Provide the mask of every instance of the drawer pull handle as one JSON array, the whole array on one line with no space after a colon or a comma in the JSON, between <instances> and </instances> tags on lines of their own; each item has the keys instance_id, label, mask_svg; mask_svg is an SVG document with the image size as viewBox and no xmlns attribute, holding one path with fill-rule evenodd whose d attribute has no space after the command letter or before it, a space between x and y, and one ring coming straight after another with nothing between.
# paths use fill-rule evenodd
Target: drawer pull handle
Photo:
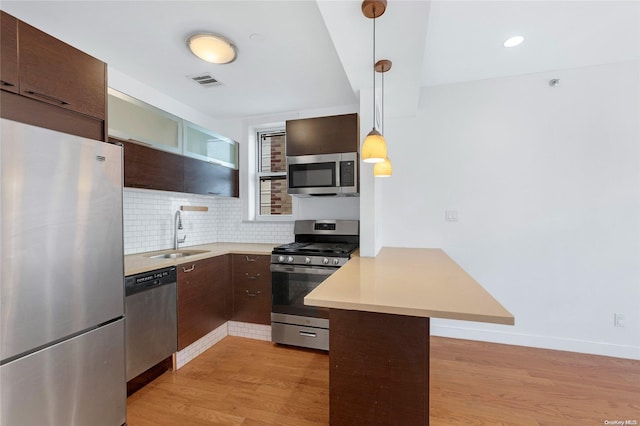
<instances>
[{"instance_id":1,"label":"drawer pull handle","mask_svg":"<svg viewBox=\"0 0 640 426\"><path fill-rule=\"evenodd\" d=\"M245 290L246 294L250 297L254 297L258 296L261 292L259 290L254 293L250 292L249 290Z\"/></svg>"},{"instance_id":2,"label":"drawer pull handle","mask_svg":"<svg viewBox=\"0 0 640 426\"><path fill-rule=\"evenodd\" d=\"M256 280L260 278L260 273L258 273L254 275L250 275L247 273L245 273L247 279L252 280Z\"/></svg>"},{"instance_id":3,"label":"drawer pull handle","mask_svg":"<svg viewBox=\"0 0 640 426\"><path fill-rule=\"evenodd\" d=\"M10 83L3 80L0 80L0 81L2 85L2 86L11 87L15 87L15 84Z\"/></svg>"},{"instance_id":4,"label":"drawer pull handle","mask_svg":"<svg viewBox=\"0 0 640 426\"><path fill-rule=\"evenodd\" d=\"M310 337L315 338L317 337L317 334L312 332L303 331L299 331L299 335L306 337Z\"/></svg>"},{"instance_id":5,"label":"drawer pull handle","mask_svg":"<svg viewBox=\"0 0 640 426\"><path fill-rule=\"evenodd\" d=\"M58 103L62 105L69 105L69 103L67 102L51 96L41 93L30 90L27 90L26 93L51 101Z\"/></svg>"},{"instance_id":6,"label":"drawer pull handle","mask_svg":"<svg viewBox=\"0 0 640 426\"><path fill-rule=\"evenodd\" d=\"M250 258L249 256L245 256L246 261L249 262L255 262L259 259L257 258Z\"/></svg>"},{"instance_id":7,"label":"drawer pull handle","mask_svg":"<svg viewBox=\"0 0 640 426\"><path fill-rule=\"evenodd\" d=\"M193 271L195 268L195 264L192 264L190 268L185 268L183 265L183 272L187 273Z\"/></svg>"}]
</instances>

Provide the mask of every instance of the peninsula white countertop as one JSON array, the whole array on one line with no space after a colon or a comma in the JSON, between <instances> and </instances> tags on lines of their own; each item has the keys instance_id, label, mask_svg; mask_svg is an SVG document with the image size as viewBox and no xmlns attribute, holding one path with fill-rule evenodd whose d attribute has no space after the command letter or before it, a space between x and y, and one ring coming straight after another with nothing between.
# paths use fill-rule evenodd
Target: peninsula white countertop
<instances>
[{"instance_id":1,"label":"peninsula white countertop","mask_svg":"<svg viewBox=\"0 0 640 426\"><path fill-rule=\"evenodd\" d=\"M203 253L174 259L158 258L149 258L155 254L173 251L169 249L150 252L132 254L124 256L124 262L125 276L136 274L162 268L191 262L217 256L228 254L263 255L270 255L272 250L277 244L247 243L230 243L221 242L206 244L180 247L180 250L201 250L206 251Z\"/></svg>"},{"instance_id":2,"label":"peninsula white countertop","mask_svg":"<svg viewBox=\"0 0 640 426\"><path fill-rule=\"evenodd\" d=\"M422 317L441 318L513 325L515 317L478 283L461 268L441 249L401 248L383 248L375 258L355 256L304 298L305 305L341 309Z\"/></svg>"}]
</instances>

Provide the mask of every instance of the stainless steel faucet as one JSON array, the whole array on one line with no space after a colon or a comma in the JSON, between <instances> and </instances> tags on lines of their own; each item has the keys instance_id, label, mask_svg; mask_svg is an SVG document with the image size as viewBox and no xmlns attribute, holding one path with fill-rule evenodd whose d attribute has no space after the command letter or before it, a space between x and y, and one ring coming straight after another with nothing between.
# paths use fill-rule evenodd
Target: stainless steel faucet
<instances>
[{"instance_id":1,"label":"stainless steel faucet","mask_svg":"<svg viewBox=\"0 0 640 426\"><path fill-rule=\"evenodd\" d=\"M184 243L186 239L186 233L182 239L178 239L178 230L182 230L183 228L181 218L181 211L177 209L174 219L174 250L178 250L179 246L179 244Z\"/></svg>"}]
</instances>

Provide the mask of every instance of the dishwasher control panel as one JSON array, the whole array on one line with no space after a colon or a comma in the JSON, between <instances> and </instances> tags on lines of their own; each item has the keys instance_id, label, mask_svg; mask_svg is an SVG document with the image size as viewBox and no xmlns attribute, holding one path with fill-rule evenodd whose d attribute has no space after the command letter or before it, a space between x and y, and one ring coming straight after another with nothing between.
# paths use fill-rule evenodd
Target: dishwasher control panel
<instances>
[{"instance_id":1,"label":"dishwasher control panel","mask_svg":"<svg viewBox=\"0 0 640 426\"><path fill-rule=\"evenodd\" d=\"M142 273L125 277L125 295L127 296L156 287L177 282L177 276L176 267L171 267L155 270Z\"/></svg>"}]
</instances>

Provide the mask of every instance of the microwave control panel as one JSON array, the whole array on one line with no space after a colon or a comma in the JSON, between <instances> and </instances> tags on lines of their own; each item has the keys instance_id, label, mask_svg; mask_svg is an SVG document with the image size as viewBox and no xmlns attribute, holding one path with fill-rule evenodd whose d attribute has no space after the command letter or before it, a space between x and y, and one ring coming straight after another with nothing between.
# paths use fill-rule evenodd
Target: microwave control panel
<instances>
[{"instance_id":1,"label":"microwave control panel","mask_svg":"<svg viewBox=\"0 0 640 426\"><path fill-rule=\"evenodd\" d=\"M344 187L355 186L355 161L340 161L340 186Z\"/></svg>"}]
</instances>

